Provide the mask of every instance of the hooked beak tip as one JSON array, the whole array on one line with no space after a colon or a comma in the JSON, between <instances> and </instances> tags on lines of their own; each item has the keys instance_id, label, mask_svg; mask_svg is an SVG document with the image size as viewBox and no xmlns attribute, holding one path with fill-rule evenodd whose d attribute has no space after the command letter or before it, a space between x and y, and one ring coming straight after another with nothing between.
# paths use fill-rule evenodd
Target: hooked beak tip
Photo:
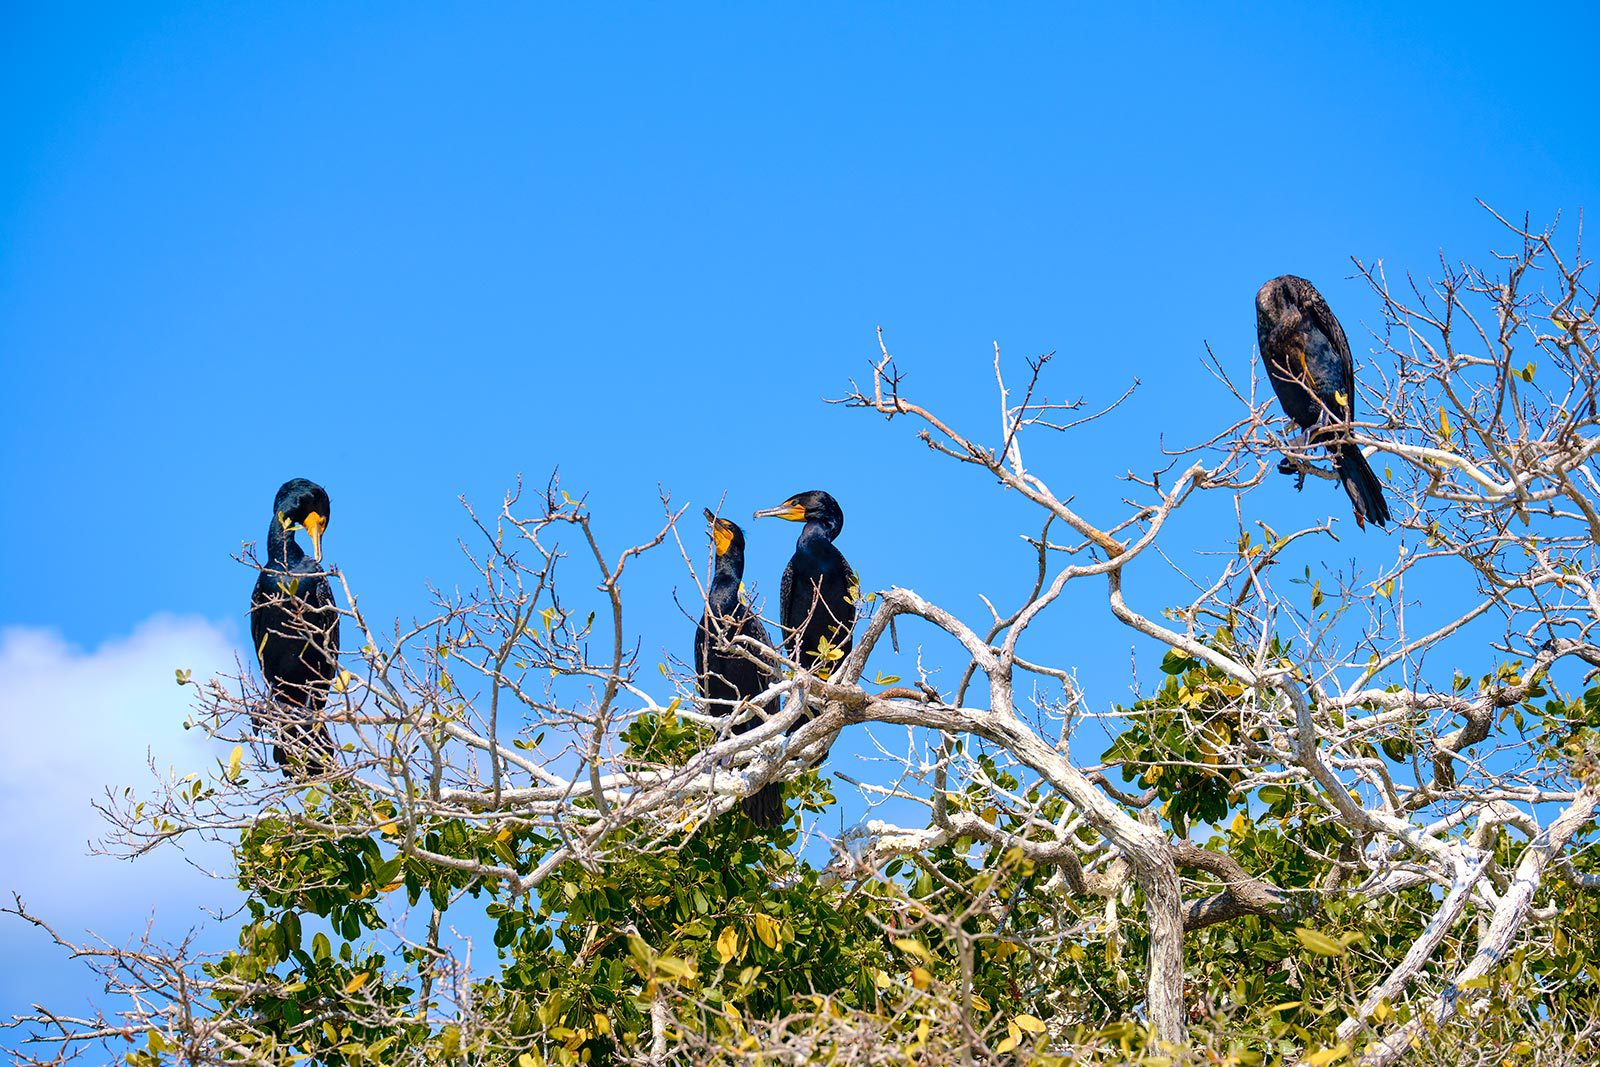
<instances>
[{"instance_id":1,"label":"hooked beak tip","mask_svg":"<svg viewBox=\"0 0 1600 1067\"><path fill-rule=\"evenodd\" d=\"M315 561L320 563L322 559L322 538L326 525L326 520L317 513L313 513L306 518L303 524L312 546L312 554Z\"/></svg>"}]
</instances>

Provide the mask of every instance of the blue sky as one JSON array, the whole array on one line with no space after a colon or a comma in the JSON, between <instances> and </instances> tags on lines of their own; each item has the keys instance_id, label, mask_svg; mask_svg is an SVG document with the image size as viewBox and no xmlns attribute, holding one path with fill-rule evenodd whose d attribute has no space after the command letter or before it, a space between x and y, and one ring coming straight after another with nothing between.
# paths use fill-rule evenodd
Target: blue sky
<instances>
[{"instance_id":1,"label":"blue sky","mask_svg":"<svg viewBox=\"0 0 1600 1067\"><path fill-rule=\"evenodd\" d=\"M1078 9L1063 7L632 5L624 11L551 6L5 5L0 16L0 352L10 404L0 427L0 619L14 676L58 666L75 687L137 649L145 675L225 662L239 642L251 575L228 556L263 533L274 488L291 475L322 481L335 501L327 548L378 619L422 611L426 584L465 580L455 540L467 530L456 495L490 506L520 471L537 483L558 465L569 490L588 493L612 549L646 536L661 517L656 488L740 515L810 487L830 488L848 513L842 546L870 588L906 584L966 612L1015 581L1033 520L981 478L931 457L906 427L821 403L866 371L881 324L917 396L988 433L992 341L1012 363L1055 349L1050 394L1100 404L1143 381L1118 418L1080 436L1035 442L1031 462L1096 520L1121 515L1122 471L1159 465L1159 440L1194 442L1234 416L1201 366L1205 342L1242 374L1254 356L1254 289L1270 275L1299 272L1319 284L1366 360L1378 306L1351 272L1351 255L1426 274L1441 254L1482 260L1503 234L1474 199L1539 221L1596 207L1600 160L1593 134L1592 14L1582 7L1392 6ZM693 587L666 555L637 569L629 607L647 656L689 651L670 593ZM1130 641L1090 602L1065 621L1101 700L1118 700ZM48 722L36 689L4 688L6 821L25 811L29 730ZM140 749L184 711L108 687L99 720ZM1278 482L1253 497L1281 529L1344 508L1332 487ZM795 529L749 523L752 584L774 588ZM1216 509L1219 526L1178 530L1189 547L1231 542L1231 517ZM1344 539L1354 560L1384 543ZM26 991L0 985L0 1012Z\"/></svg>"}]
</instances>

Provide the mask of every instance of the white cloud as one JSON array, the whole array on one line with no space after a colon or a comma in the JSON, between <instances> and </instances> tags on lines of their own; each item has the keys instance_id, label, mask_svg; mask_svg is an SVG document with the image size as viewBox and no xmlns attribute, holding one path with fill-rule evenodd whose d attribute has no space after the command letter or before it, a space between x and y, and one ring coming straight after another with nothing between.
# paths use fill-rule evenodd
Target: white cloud
<instances>
[{"instance_id":1,"label":"white cloud","mask_svg":"<svg viewBox=\"0 0 1600 1067\"><path fill-rule=\"evenodd\" d=\"M14 627L0 630L0 858L0 891L8 905L13 891L69 938L88 928L114 941L141 931L152 912L160 916L159 928L180 934L204 917L195 908L232 898L227 880L212 880L190 863L228 864L227 851L213 847L183 854L164 849L131 863L89 854L91 840L103 837L106 827L90 802L104 797L107 787L133 786L136 794L150 791L149 758L160 770L202 771L216 759L217 749L201 730L184 731L191 692L175 684L174 669L191 669L197 679L235 671L235 645L223 628L201 619L158 616L139 625L133 633L86 652L68 645L54 630ZM0 954L15 961L24 952L50 967L41 951L58 956L39 933L11 916L0 916Z\"/></svg>"}]
</instances>

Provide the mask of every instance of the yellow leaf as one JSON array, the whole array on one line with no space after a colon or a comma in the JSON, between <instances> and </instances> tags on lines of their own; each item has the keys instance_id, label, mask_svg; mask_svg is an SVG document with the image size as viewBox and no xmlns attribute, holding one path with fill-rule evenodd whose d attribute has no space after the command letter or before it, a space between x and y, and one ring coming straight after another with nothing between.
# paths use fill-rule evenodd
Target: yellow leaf
<instances>
[{"instance_id":1,"label":"yellow leaf","mask_svg":"<svg viewBox=\"0 0 1600 1067\"><path fill-rule=\"evenodd\" d=\"M1325 1067L1345 1057L1350 1050L1350 1045L1341 1043L1340 1045L1320 1050L1307 1056L1306 1061L1311 1067Z\"/></svg>"},{"instance_id":2,"label":"yellow leaf","mask_svg":"<svg viewBox=\"0 0 1600 1067\"><path fill-rule=\"evenodd\" d=\"M919 990L926 990L931 984L933 979L931 973L922 967L918 966L911 969L910 974L911 980L914 987Z\"/></svg>"},{"instance_id":3,"label":"yellow leaf","mask_svg":"<svg viewBox=\"0 0 1600 1067\"><path fill-rule=\"evenodd\" d=\"M894 939L894 945L909 955L927 961L932 959L932 954L921 942L908 938Z\"/></svg>"},{"instance_id":4,"label":"yellow leaf","mask_svg":"<svg viewBox=\"0 0 1600 1067\"><path fill-rule=\"evenodd\" d=\"M499 832L494 839L496 843L503 843L511 839L512 833L510 828L506 827Z\"/></svg>"},{"instance_id":5,"label":"yellow leaf","mask_svg":"<svg viewBox=\"0 0 1600 1067\"><path fill-rule=\"evenodd\" d=\"M654 968L656 972L671 978L684 978L693 977L695 970L693 962L679 957L662 955L654 961Z\"/></svg>"},{"instance_id":6,"label":"yellow leaf","mask_svg":"<svg viewBox=\"0 0 1600 1067\"><path fill-rule=\"evenodd\" d=\"M717 938L716 947L719 959L724 964L730 962L737 954L739 941L737 933L732 926L726 926Z\"/></svg>"},{"instance_id":7,"label":"yellow leaf","mask_svg":"<svg viewBox=\"0 0 1600 1067\"><path fill-rule=\"evenodd\" d=\"M611 1026L609 1018L605 1015L597 1012L593 1015L595 1031L601 1035L609 1035L611 1032Z\"/></svg>"},{"instance_id":8,"label":"yellow leaf","mask_svg":"<svg viewBox=\"0 0 1600 1067\"><path fill-rule=\"evenodd\" d=\"M778 945L779 927L777 922L769 916L763 913L757 913L754 917L754 923L757 936L769 949L777 950Z\"/></svg>"},{"instance_id":9,"label":"yellow leaf","mask_svg":"<svg viewBox=\"0 0 1600 1067\"><path fill-rule=\"evenodd\" d=\"M1346 947L1336 940L1325 934L1305 928L1296 928L1294 932L1295 936L1308 951L1318 955L1330 957L1342 956L1346 951Z\"/></svg>"},{"instance_id":10,"label":"yellow leaf","mask_svg":"<svg viewBox=\"0 0 1600 1067\"><path fill-rule=\"evenodd\" d=\"M1016 1047L1017 1043L1015 1038L1008 1036L995 1046L996 1053L1004 1053L1012 1051Z\"/></svg>"},{"instance_id":11,"label":"yellow leaf","mask_svg":"<svg viewBox=\"0 0 1600 1067\"><path fill-rule=\"evenodd\" d=\"M349 994L356 992L366 983L370 976L368 972L363 972L356 975L348 982L344 988L344 993Z\"/></svg>"},{"instance_id":12,"label":"yellow leaf","mask_svg":"<svg viewBox=\"0 0 1600 1067\"><path fill-rule=\"evenodd\" d=\"M243 751L242 745L236 745L230 755L227 767L226 778L231 781L237 779L242 765Z\"/></svg>"},{"instance_id":13,"label":"yellow leaf","mask_svg":"<svg viewBox=\"0 0 1600 1067\"><path fill-rule=\"evenodd\" d=\"M1044 1033L1046 1029L1045 1024L1037 1018L1028 1014L1019 1014L1013 1018L1018 1027L1025 1032L1035 1034Z\"/></svg>"}]
</instances>

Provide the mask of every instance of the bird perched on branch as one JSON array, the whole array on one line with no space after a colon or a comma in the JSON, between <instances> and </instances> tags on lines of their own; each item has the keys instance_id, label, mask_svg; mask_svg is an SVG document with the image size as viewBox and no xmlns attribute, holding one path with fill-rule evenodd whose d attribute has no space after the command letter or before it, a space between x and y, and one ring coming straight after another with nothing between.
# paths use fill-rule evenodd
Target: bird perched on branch
<instances>
[{"instance_id":1,"label":"bird perched on branch","mask_svg":"<svg viewBox=\"0 0 1600 1067\"><path fill-rule=\"evenodd\" d=\"M705 510L715 555L706 608L697 627L695 647L695 669L699 689L710 713L726 716L735 712L741 703L757 696L769 686L774 676L772 666L761 658L763 649L773 648L767 630L740 595L746 555L742 528ZM742 800L742 808L754 823L767 829L782 825L784 818L782 782L772 782ZM733 733L744 733L761 724L765 717L758 711L733 726Z\"/></svg>"},{"instance_id":2,"label":"bird perched on branch","mask_svg":"<svg viewBox=\"0 0 1600 1067\"><path fill-rule=\"evenodd\" d=\"M337 673L340 644L340 618L328 577L321 566L322 538L332 512L328 495L320 485L298 478L287 482L277 491L267 538L268 558L258 576L251 598L251 633L258 660L272 697L283 708L272 752L277 765L293 771L297 766L310 776L321 776L333 751L332 737L321 717L330 685ZM307 557L295 538L296 531L306 532L313 554Z\"/></svg>"},{"instance_id":3,"label":"bird perched on branch","mask_svg":"<svg viewBox=\"0 0 1600 1067\"><path fill-rule=\"evenodd\" d=\"M755 512L755 517L774 517L805 523L797 539L796 549L784 573L780 590L780 618L787 653L803 667L824 678L852 650L857 583L855 574L834 542L844 526L843 510L829 493L815 490L794 495L781 505Z\"/></svg>"},{"instance_id":4,"label":"bird perched on branch","mask_svg":"<svg viewBox=\"0 0 1600 1067\"><path fill-rule=\"evenodd\" d=\"M796 494L777 507L756 511L755 517L776 517L804 523L780 587L779 608L785 654L805 669L826 680L852 649L858 579L834 541L842 530L844 519L839 503L827 492L815 490ZM790 733L810 721L807 715L790 727Z\"/></svg>"},{"instance_id":5,"label":"bird perched on branch","mask_svg":"<svg viewBox=\"0 0 1600 1067\"><path fill-rule=\"evenodd\" d=\"M1391 516L1379 481L1355 442L1338 440L1337 425L1350 423L1354 413L1353 360L1344 331L1319 292L1304 278L1285 274L1268 281L1257 292L1256 303L1259 346L1274 389L1286 414L1306 432L1307 442L1324 443L1333 457L1335 470L1352 503L1358 528L1368 520L1383 527ZM1290 474L1295 470L1286 458L1279 469Z\"/></svg>"}]
</instances>

